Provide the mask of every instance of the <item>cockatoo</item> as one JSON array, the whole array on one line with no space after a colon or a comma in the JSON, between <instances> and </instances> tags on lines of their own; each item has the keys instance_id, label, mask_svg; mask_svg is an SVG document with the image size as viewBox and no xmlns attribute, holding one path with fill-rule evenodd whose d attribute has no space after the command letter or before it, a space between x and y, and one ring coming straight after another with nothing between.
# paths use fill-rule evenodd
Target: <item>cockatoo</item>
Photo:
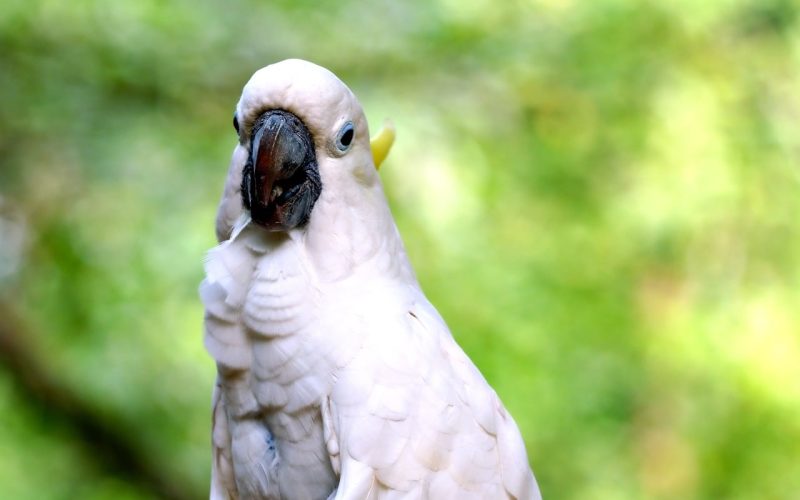
<instances>
[{"instance_id":1,"label":"cockatoo","mask_svg":"<svg viewBox=\"0 0 800 500\"><path fill-rule=\"evenodd\" d=\"M304 60L286 60L258 70L245 86L233 119L238 136L215 225L220 245L210 251L200 292L205 308L205 346L216 362L218 374L213 400L211 499L540 499L519 429L488 383L458 345L417 282L383 192L377 168L391 141L391 135L380 135L376 152L371 150L366 118L355 96L332 72Z\"/></svg>"}]
</instances>

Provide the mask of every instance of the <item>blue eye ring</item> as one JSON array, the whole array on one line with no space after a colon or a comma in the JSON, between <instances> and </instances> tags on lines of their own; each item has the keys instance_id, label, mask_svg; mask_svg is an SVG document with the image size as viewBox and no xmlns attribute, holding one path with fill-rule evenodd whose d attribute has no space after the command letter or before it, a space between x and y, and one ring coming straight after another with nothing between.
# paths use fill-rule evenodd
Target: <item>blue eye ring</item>
<instances>
[{"instance_id":1,"label":"blue eye ring","mask_svg":"<svg viewBox=\"0 0 800 500\"><path fill-rule=\"evenodd\" d=\"M341 128L336 138L335 145L338 150L343 153L347 151L351 146L354 139L355 133L354 124L348 120Z\"/></svg>"}]
</instances>

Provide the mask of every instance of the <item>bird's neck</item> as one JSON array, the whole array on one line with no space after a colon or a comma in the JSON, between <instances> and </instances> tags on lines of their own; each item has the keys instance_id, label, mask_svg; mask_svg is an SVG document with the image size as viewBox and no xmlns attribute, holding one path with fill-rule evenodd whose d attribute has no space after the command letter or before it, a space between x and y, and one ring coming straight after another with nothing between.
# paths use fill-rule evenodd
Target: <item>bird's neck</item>
<instances>
[{"instance_id":1,"label":"bird's neck","mask_svg":"<svg viewBox=\"0 0 800 500\"><path fill-rule=\"evenodd\" d=\"M379 182L357 193L352 199L326 197L324 193L317 202L309 224L298 235L320 281L331 282L345 279L356 274L368 273L383 279L393 279L416 283L399 234L389 208L381 186Z\"/></svg>"}]
</instances>

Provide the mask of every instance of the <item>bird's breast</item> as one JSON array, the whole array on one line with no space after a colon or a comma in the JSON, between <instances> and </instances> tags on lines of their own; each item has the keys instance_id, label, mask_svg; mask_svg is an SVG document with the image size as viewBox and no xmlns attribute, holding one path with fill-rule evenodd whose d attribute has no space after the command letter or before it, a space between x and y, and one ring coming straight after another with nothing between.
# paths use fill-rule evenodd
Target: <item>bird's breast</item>
<instances>
[{"instance_id":1,"label":"bird's breast","mask_svg":"<svg viewBox=\"0 0 800 500\"><path fill-rule=\"evenodd\" d=\"M254 274L243 306L243 321L251 341L254 388L257 399L263 407L291 411L314 403L322 397L324 390L324 379L329 376L320 365L320 354L317 302L309 271L300 258L303 254L290 239L261 257L255 267Z\"/></svg>"},{"instance_id":2,"label":"bird's breast","mask_svg":"<svg viewBox=\"0 0 800 500\"><path fill-rule=\"evenodd\" d=\"M277 471L282 498L314 498L327 496L335 486L335 478L325 449L320 413L320 403L331 390L332 370L326 360L324 342L320 342L319 314L315 288L308 268L302 260L304 254L292 240L286 240L280 245L270 248L257 259L242 310L242 319L251 348L250 388L266 425L275 440L277 451Z\"/></svg>"}]
</instances>

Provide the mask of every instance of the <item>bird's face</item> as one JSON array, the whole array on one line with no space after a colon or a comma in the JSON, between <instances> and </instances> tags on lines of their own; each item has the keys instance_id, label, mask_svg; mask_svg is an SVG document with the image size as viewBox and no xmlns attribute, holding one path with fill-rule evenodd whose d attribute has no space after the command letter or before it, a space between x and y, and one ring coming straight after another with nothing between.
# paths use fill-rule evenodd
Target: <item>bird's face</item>
<instances>
[{"instance_id":1,"label":"bird's face","mask_svg":"<svg viewBox=\"0 0 800 500\"><path fill-rule=\"evenodd\" d=\"M241 145L248 149L247 160L242 169L242 204L249 210L253 221L271 231L285 231L305 225L310 219L315 204L324 192L352 191L364 182L364 176L375 177L375 168L372 164L366 122L359 104L346 86L327 70L303 61L290 60L267 67L256 73L245 88L234 118L234 125L239 133Z\"/></svg>"}]
</instances>

